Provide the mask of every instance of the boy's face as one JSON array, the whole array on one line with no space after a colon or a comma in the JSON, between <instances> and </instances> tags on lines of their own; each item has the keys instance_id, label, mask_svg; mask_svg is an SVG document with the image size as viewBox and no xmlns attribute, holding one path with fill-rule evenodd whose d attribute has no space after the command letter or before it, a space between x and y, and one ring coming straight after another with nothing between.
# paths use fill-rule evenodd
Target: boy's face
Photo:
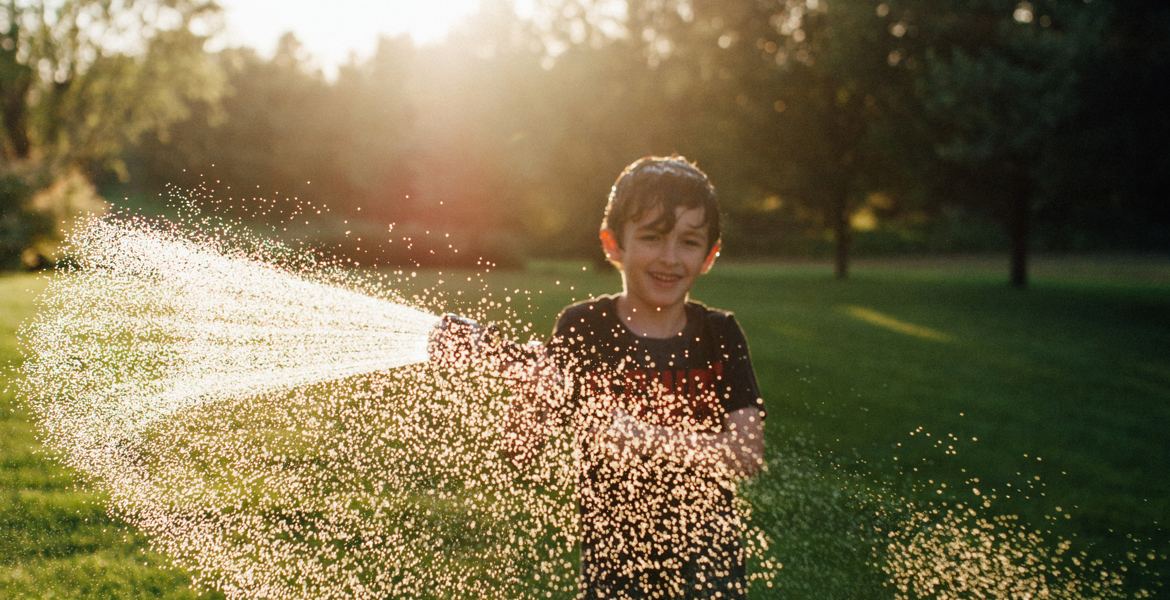
<instances>
[{"instance_id":1,"label":"boy's face","mask_svg":"<svg viewBox=\"0 0 1170 600\"><path fill-rule=\"evenodd\" d=\"M630 222L625 228L620 246L612 231L602 230L601 237L604 249L611 260L619 264L622 272L626 297L636 306L648 310L662 310L684 304L699 275L706 272L714 261L719 249L718 244L708 249L709 240L704 209L679 207L676 213L676 223L671 231L663 231L657 222L662 209L651 210L635 222Z\"/></svg>"}]
</instances>

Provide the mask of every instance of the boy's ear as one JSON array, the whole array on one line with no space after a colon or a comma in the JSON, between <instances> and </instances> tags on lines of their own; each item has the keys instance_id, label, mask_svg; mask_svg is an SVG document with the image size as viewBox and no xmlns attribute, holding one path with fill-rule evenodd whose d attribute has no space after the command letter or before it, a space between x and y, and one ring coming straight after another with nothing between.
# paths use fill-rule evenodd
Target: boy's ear
<instances>
[{"instance_id":1,"label":"boy's ear","mask_svg":"<svg viewBox=\"0 0 1170 600\"><path fill-rule=\"evenodd\" d=\"M622 250L618 242L615 234L609 229L601 229L599 235L603 248L608 260L616 265L620 265L622 261Z\"/></svg>"},{"instance_id":2,"label":"boy's ear","mask_svg":"<svg viewBox=\"0 0 1170 600\"><path fill-rule=\"evenodd\" d=\"M701 269L701 273L705 274L710 270L719 254L721 249L721 242L717 241L712 248L704 261Z\"/></svg>"}]
</instances>

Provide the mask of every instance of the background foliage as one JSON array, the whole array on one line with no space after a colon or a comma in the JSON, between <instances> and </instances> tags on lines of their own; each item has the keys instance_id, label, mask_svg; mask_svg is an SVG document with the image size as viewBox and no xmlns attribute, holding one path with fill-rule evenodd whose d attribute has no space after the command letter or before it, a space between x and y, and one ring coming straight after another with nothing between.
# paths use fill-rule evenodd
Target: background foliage
<instances>
[{"instance_id":1,"label":"background foliage","mask_svg":"<svg viewBox=\"0 0 1170 600\"><path fill-rule=\"evenodd\" d=\"M110 199L199 187L243 215L292 197L327 209L313 232L333 254L368 263L472 263L481 257L511 265L530 257L598 257L595 232L609 187L622 166L645 154L682 153L708 171L720 189L727 219L725 252L734 256L836 254L838 276L847 274L851 254L1012 250L1014 283L1025 284L1028 251L1166 251L1170 162L1170 83L1170 7L1152 0L736 0L542 0L522 16L508 0L489 0L443 43L419 47L406 37L381 39L373 56L354 58L328 79L290 33L269 60L250 47L206 51L221 18L215 6L192 1L106 2L71 0L53 11L38 3L8 2L0 57L4 169L37 190L73 170L93 179ZM48 237L20 194L2 196L6 225L5 241L34 266L54 257L23 252Z\"/></svg>"}]
</instances>

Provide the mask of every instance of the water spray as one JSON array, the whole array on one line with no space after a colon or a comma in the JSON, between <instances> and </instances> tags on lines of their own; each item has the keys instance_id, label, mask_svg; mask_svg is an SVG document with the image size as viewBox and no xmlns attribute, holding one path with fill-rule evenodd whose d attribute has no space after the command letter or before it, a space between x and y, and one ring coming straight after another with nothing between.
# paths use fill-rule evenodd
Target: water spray
<instances>
[{"instance_id":1,"label":"water spray","mask_svg":"<svg viewBox=\"0 0 1170 600\"><path fill-rule=\"evenodd\" d=\"M507 340L499 327L452 314L437 316L422 307L362 283L352 272L282 265L267 255L136 220L95 219L71 240L77 267L55 277L42 300L40 313L21 333L26 351L20 394L35 415L46 446L108 497L108 510L148 535L152 546L192 573L200 585L220 589L229 599L377 599L389 597L570 598L576 595L577 518L573 489L577 476L572 432L562 427L521 472L499 451L500 421L519 385L545 402L567 397L566 368L540 346ZM797 448L769 445L771 475L754 481L746 496L744 542L752 562L751 583L765 594L808 591L808 597L834 597L859 576L814 561L796 578L806 547L780 557L763 524L782 542L798 525L848 524L825 538L834 558L875 553L870 573L898 588L893 597L1116 598L1121 579L1095 565L1040 569L1034 566L1060 557L1034 538L1008 543L977 537L1021 530L986 522L974 510L922 509L865 481L846 487Z\"/></svg>"},{"instance_id":2,"label":"water spray","mask_svg":"<svg viewBox=\"0 0 1170 600\"><path fill-rule=\"evenodd\" d=\"M236 598L321 599L449 596L511 598L575 589L568 574L573 518L568 440L555 440L524 480L497 450L499 414L506 408L508 391L499 378L481 376L500 365L537 356L503 337L498 328L451 315L440 318L351 272L313 264L281 262L282 250L259 242L238 243L141 220L109 217L92 220L70 240L76 266L55 276L41 300L38 315L25 327L21 395L35 416L46 447L107 496L109 511L146 533L154 547L191 572L199 583ZM533 572L559 574L534 584Z\"/></svg>"}]
</instances>

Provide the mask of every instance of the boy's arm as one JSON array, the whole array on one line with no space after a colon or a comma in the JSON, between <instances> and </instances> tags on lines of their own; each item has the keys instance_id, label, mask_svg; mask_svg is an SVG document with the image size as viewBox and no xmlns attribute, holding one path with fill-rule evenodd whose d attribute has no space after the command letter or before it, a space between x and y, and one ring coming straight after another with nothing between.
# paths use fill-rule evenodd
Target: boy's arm
<instances>
[{"instance_id":1,"label":"boy's arm","mask_svg":"<svg viewBox=\"0 0 1170 600\"><path fill-rule=\"evenodd\" d=\"M543 347L537 349L535 344L529 346L538 358L533 361L512 362L501 366L500 376L507 381L515 394L503 417L503 428L499 450L519 468L524 468L533 461L554 430L556 423L553 407L562 403L566 393L564 379L555 367Z\"/></svg>"},{"instance_id":2,"label":"boy's arm","mask_svg":"<svg viewBox=\"0 0 1170 600\"><path fill-rule=\"evenodd\" d=\"M547 411L540 407L533 397L518 393L513 399L503 417L504 421L502 435L499 445L499 451L519 468L524 468L535 459L551 432Z\"/></svg>"},{"instance_id":3,"label":"boy's arm","mask_svg":"<svg viewBox=\"0 0 1170 600\"><path fill-rule=\"evenodd\" d=\"M501 338L499 330L453 314L445 314L429 337L427 349L430 361L441 368L456 369L465 368L474 361L487 361L509 385L515 396L503 416L503 428L499 450L522 468L532 461L553 431L556 408L563 408L565 399L571 395L566 388L566 378L550 355L550 347L533 341L522 346Z\"/></svg>"},{"instance_id":4,"label":"boy's arm","mask_svg":"<svg viewBox=\"0 0 1170 600\"><path fill-rule=\"evenodd\" d=\"M756 408L743 408L730 413L724 424L724 431L716 434L689 432L657 426L638 421L623 411L615 411L612 426L598 435L606 443L619 455L626 452L676 463L686 467L723 476L752 477L758 473L763 463L764 447L761 412Z\"/></svg>"}]
</instances>

